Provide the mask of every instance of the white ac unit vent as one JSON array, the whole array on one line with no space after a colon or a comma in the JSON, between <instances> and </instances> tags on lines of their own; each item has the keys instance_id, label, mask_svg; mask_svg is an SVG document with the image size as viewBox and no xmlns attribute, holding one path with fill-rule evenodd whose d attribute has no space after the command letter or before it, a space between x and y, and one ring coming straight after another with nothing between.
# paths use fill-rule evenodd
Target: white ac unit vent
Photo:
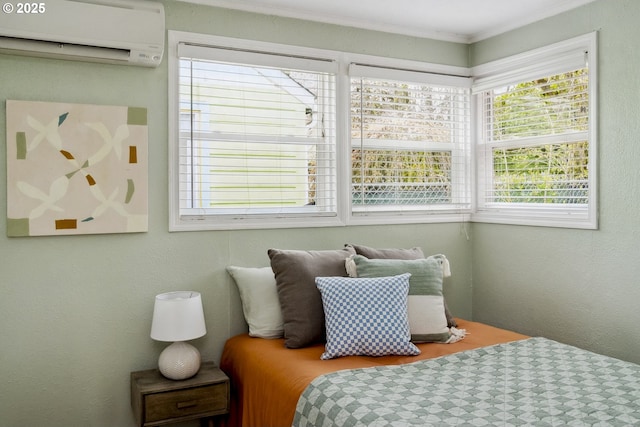
<instances>
[{"instance_id":1,"label":"white ac unit vent","mask_svg":"<svg viewBox=\"0 0 640 427\"><path fill-rule=\"evenodd\" d=\"M4 53L78 60L84 61L126 64L151 67L157 67L161 62L164 50L165 30L164 8L161 3L149 0L88 0L84 1L66 0L46 0L41 3L33 3L27 8L25 3L12 2L4 3L3 11L0 15L0 53Z\"/></svg>"}]
</instances>

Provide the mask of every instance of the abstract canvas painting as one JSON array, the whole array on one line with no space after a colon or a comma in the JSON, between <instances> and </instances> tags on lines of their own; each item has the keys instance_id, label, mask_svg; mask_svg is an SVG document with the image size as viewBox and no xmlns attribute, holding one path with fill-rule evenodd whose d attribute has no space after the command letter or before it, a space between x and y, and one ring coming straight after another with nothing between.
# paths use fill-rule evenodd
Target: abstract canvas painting
<instances>
[{"instance_id":1,"label":"abstract canvas painting","mask_svg":"<svg viewBox=\"0 0 640 427\"><path fill-rule=\"evenodd\" d=\"M147 158L148 142L147 109L140 107L92 105L7 100L7 236L27 236L145 232L148 228L148 169Z\"/></svg>"}]
</instances>

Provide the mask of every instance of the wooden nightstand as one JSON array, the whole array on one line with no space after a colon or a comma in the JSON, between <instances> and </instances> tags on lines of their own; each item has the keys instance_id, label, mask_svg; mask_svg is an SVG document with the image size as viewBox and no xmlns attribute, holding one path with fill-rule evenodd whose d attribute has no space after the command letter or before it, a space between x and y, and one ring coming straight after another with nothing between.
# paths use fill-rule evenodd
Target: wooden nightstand
<instances>
[{"instance_id":1,"label":"wooden nightstand","mask_svg":"<svg viewBox=\"0 0 640 427\"><path fill-rule=\"evenodd\" d=\"M141 371L131 373L131 403L136 419L137 425L141 427L158 426L181 421L200 419L204 426L206 418L229 413L230 391L229 378L212 362L207 362L202 364L198 374L189 379L178 381L168 379L161 375L157 369Z\"/></svg>"}]
</instances>

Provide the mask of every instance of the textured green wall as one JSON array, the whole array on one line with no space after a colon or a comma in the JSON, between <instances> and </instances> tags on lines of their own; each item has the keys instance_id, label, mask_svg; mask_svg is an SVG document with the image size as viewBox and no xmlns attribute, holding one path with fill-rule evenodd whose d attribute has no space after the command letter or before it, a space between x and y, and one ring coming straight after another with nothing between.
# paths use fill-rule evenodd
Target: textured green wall
<instances>
[{"instance_id":1,"label":"textured green wall","mask_svg":"<svg viewBox=\"0 0 640 427\"><path fill-rule=\"evenodd\" d=\"M168 233L167 62L155 69L0 55L0 140L5 141L5 99L139 106L149 108L149 232L140 234L13 238L6 238L6 191L0 199L0 380L0 427L28 427L39 425L58 427L84 426L127 427L135 424L129 402L129 371L153 368L164 345L149 338L154 295L162 292L181 289L202 291L208 334L195 342L205 359L218 360L226 337L245 331L237 291L224 269L226 265L267 266L267 248L332 249L349 242L388 247L422 246L426 253L446 253L452 262L453 277L446 282L446 294L453 313L463 317L471 316L471 245L459 224L281 230ZM462 66L467 66L467 46L210 8L166 1L167 28L373 54ZM0 189L6 185L6 150L0 148Z\"/></svg>"},{"instance_id":2,"label":"textured green wall","mask_svg":"<svg viewBox=\"0 0 640 427\"><path fill-rule=\"evenodd\" d=\"M461 66L478 64L599 29L600 62L599 114L600 138L600 230L592 231L479 224L465 226L472 240L468 241L462 224L449 224L283 230L168 233L167 146L167 60L157 70L0 55L0 139L4 140L6 99L13 99L143 106L149 109L149 233L93 236L6 238L4 219L0 218L0 379L0 427L61 426L134 426L129 403L129 371L153 367L164 344L150 340L149 331L154 295L168 290L191 289L202 292L209 334L195 342L206 359L218 360L225 338L245 330L237 294L223 267L230 264L250 266L268 265L266 250L270 247L318 249L338 248L347 241L379 246L422 246L427 253L443 252L451 259L453 275L444 289L454 315L469 317L479 320L531 334L539 334L640 363L639 311L640 187L636 164L640 163L639 126L640 87L637 82L640 3L635 0L601 0L577 10L471 46L345 28L165 1L169 29L296 44ZM0 188L6 184L6 152L0 148ZM6 219L6 195L0 196L0 211Z\"/></svg>"},{"instance_id":3,"label":"textured green wall","mask_svg":"<svg viewBox=\"0 0 640 427\"><path fill-rule=\"evenodd\" d=\"M480 224L473 224L473 318L533 335L542 335L592 350L640 363L640 333L636 327L640 322L640 214L640 176L638 169L640 162L640 87L638 76L640 53L638 49L640 4L637 0L600 0L566 14L473 45L471 51L471 60L474 65L597 30L599 39L599 122L599 230L572 230Z\"/></svg>"}]
</instances>

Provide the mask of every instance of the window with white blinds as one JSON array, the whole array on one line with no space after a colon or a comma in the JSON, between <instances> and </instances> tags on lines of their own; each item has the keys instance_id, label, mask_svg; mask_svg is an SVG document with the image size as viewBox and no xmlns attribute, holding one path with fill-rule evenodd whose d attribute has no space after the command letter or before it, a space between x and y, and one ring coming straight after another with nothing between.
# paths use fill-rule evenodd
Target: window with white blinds
<instances>
[{"instance_id":1,"label":"window with white blinds","mask_svg":"<svg viewBox=\"0 0 640 427\"><path fill-rule=\"evenodd\" d=\"M470 93L468 79L352 64L350 68L351 166L351 198L353 216L391 213L458 212L470 209L470 126Z\"/></svg>"},{"instance_id":2,"label":"window with white blinds","mask_svg":"<svg viewBox=\"0 0 640 427\"><path fill-rule=\"evenodd\" d=\"M597 228L596 65L595 33L471 68L456 67L295 46L173 31L169 31L169 155L170 227L171 231L303 227L469 221L548 226Z\"/></svg>"},{"instance_id":3,"label":"window with white blinds","mask_svg":"<svg viewBox=\"0 0 640 427\"><path fill-rule=\"evenodd\" d=\"M475 88L479 101L480 123L477 154L478 176L478 211L474 219L536 225L556 225L595 228L595 138L593 114L595 78L594 53L590 40L581 38L563 49L557 45L558 53L539 52L524 59L517 68L477 79Z\"/></svg>"},{"instance_id":4,"label":"window with white blinds","mask_svg":"<svg viewBox=\"0 0 640 427\"><path fill-rule=\"evenodd\" d=\"M336 190L336 89L335 66L332 62L299 57L183 44L178 46L179 136L179 207L181 217L225 216L237 219L265 216L278 217L335 216L337 207Z\"/></svg>"}]
</instances>

